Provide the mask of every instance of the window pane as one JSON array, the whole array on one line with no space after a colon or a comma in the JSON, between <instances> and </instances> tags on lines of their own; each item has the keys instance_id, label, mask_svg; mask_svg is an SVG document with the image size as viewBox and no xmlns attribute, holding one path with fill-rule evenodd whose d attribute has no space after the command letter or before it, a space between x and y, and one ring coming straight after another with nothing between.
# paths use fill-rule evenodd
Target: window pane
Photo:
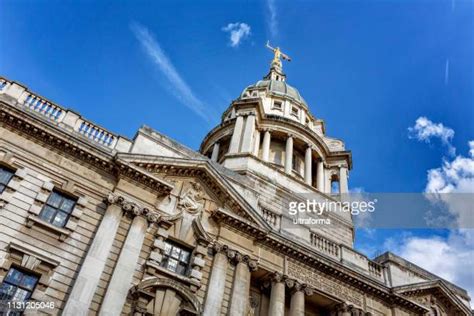
<instances>
[{"instance_id":1,"label":"window pane","mask_svg":"<svg viewBox=\"0 0 474 316\"><path fill-rule=\"evenodd\" d=\"M5 279L6 282L11 283L17 285L19 285L22 278L22 273L19 271L13 268L11 268L8 273Z\"/></svg>"},{"instance_id":2,"label":"window pane","mask_svg":"<svg viewBox=\"0 0 474 316\"><path fill-rule=\"evenodd\" d=\"M60 204L62 200L62 198L58 193L54 192L53 191L48 199L47 204L56 208L59 208Z\"/></svg>"},{"instance_id":3,"label":"window pane","mask_svg":"<svg viewBox=\"0 0 474 316\"><path fill-rule=\"evenodd\" d=\"M24 301L28 299L30 295L30 292L27 291L19 288L17 288L16 293L14 295L13 300L18 301Z\"/></svg>"},{"instance_id":4,"label":"window pane","mask_svg":"<svg viewBox=\"0 0 474 316\"><path fill-rule=\"evenodd\" d=\"M67 218L67 214L63 212L59 211L54 218L52 224L56 226L61 227L65 226Z\"/></svg>"},{"instance_id":5,"label":"window pane","mask_svg":"<svg viewBox=\"0 0 474 316\"><path fill-rule=\"evenodd\" d=\"M186 273L186 265L180 264L179 264L177 268L177 271L176 272L182 275L185 275Z\"/></svg>"},{"instance_id":6,"label":"window pane","mask_svg":"<svg viewBox=\"0 0 474 316\"><path fill-rule=\"evenodd\" d=\"M169 256L171 252L172 247L169 243L165 243L165 248L164 250L165 254Z\"/></svg>"},{"instance_id":7,"label":"window pane","mask_svg":"<svg viewBox=\"0 0 474 316\"><path fill-rule=\"evenodd\" d=\"M57 211L53 208L49 206L45 206L41 212L39 216L42 219L48 222L51 222L56 212Z\"/></svg>"},{"instance_id":8,"label":"window pane","mask_svg":"<svg viewBox=\"0 0 474 316\"><path fill-rule=\"evenodd\" d=\"M60 209L66 212L67 213L71 213L72 210L75 204L75 202L73 200L65 198L63 201L62 205L61 205Z\"/></svg>"},{"instance_id":9,"label":"window pane","mask_svg":"<svg viewBox=\"0 0 474 316\"><path fill-rule=\"evenodd\" d=\"M172 249L171 256L174 258L179 259L180 253L180 249L176 247L173 247Z\"/></svg>"},{"instance_id":10,"label":"window pane","mask_svg":"<svg viewBox=\"0 0 474 316\"><path fill-rule=\"evenodd\" d=\"M189 259L189 252L182 250L181 249L180 261L185 262L183 263L188 263Z\"/></svg>"},{"instance_id":11,"label":"window pane","mask_svg":"<svg viewBox=\"0 0 474 316\"><path fill-rule=\"evenodd\" d=\"M0 193L2 193L4 191L5 187L5 185L1 184L0 185Z\"/></svg>"},{"instance_id":12,"label":"window pane","mask_svg":"<svg viewBox=\"0 0 474 316\"><path fill-rule=\"evenodd\" d=\"M16 288L15 286L8 284L4 282L4 283L0 285L0 300L11 300L14 295Z\"/></svg>"},{"instance_id":13,"label":"window pane","mask_svg":"<svg viewBox=\"0 0 474 316\"><path fill-rule=\"evenodd\" d=\"M30 290L33 290L37 282L38 278L34 276L30 275L24 275L23 280L22 278L21 286Z\"/></svg>"},{"instance_id":14,"label":"window pane","mask_svg":"<svg viewBox=\"0 0 474 316\"><path fill-rule=\"evenodd\" d=\"M13 172L10 171L6 169L2 168L0 168L0 183L5 184L7 184L9 182L13 175Z\"/></svg>"},{"instance_id":15,"label":"window pane","mask_svg":"<svg viewBox=\"0 0 474 316\"><path fill-rule=\"evenodd\" d=\"M178 263L178 261L174 259L170 258L168 262L168 264L167 268L172 271L176 272L177 267Z\"/></svg>"}]
</instances>

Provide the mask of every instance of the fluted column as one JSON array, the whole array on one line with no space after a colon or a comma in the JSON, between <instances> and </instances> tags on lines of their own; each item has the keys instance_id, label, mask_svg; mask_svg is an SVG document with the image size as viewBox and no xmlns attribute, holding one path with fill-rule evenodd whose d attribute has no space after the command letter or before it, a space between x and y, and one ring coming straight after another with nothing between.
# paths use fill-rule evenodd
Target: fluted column
<instances>
[{"instance_id":1,"label":"fluted column","mask_svg":"<svg viewBox=\"0 0 474 316\"><path fill-rule=\"evenodd\" d=\"M231 297L230 301L229 316L246 316L248 310L249 300L250 282L251 276L250 272L255 270L257 266L256 262L251 260L246 256L244 256L237 254L234 260L237 262L234 279Z\"/></svg>"},{"instance_id":2,"label":"fluted column","mask_svg":"<svg viewBox=\"0 0 474 316\"><path fill-rule=\"evenodd\" d=\"M207 292L207 295L204 307L203 316L209 316L220 315L224 293L226 276L228 264L228 258L226 252L228 247L216 244L214 247L215 254Z\"/></svg>"},{"instance_id":3,"label":"fluted column","mask_svg":"<svg viewBox=\"0 0 474 316\"><path fill-rule=\"evenodd\" d=\"M151 220L155 221L159 218L153 216L151 213L147 215L142 208L131 202L129 205L124 205L124 209L134 217L114 270L102 303L99 314L104 315L120 315L130 287L132 283L133 277L138 261L148 224L145 214Z\"/></svg>"},{"instance_id":4,"label":"fluted column","mask_svg":"<svg viewBox=\"0 0 474 316\"><path fill-rule=\"evenodd\" d=\"M266 130L264 134L263 142L262 147L262 160L269 162L269 157L271 138L271 134L269 130Z\"/></svg>"},{"instance_id":5,"label":"fluted column","mask_svg":"<svg viewBox=\"0 0 474 316\"><path fill-rule=\"evenodd\" d=\"M243 125L244 118L240 115L238 115L236 119L234 128L229 148L229 153L237 153L239 150L241 137Z\"/></svg>"},{"instance_id":6,"label":"fluted column","mask_svg":"<svg viewBox=\"0 0 474 316\"><path fill-rule=\"evenodd\" d=\"M123 198L111 193L107 198L105 202L109 204L100 224L77 277L68 300L63 311L63 315L87 315L89 312L89 307L100 280L101 275L103 271L115 237L122 215L122 207L120 204Z\"/></svg>"},{"instance_id":7,"label":"fluted column","mask_svg":"<svg viewBox=\"0 0 474 316\"><path fill-rule=\"evenodd\" d=\"M216 142L213 147L211 158L212 161L217 162L218 158L219 151L220 145L218 142Z\"/></svg>"},{"instance_id":8,"label":"fluted column","mask_svg":"<svg viewBox=\"0 0 474 316\"><path fill-rule=\"evenodd\" d=\"M317 163L317 188L319 191L327 193L325 189L324 176L324 163L321 158Z\"/></svg>"},{"instance_id":9,"label":"fluted column","mask_svg":"<svg viewBox=\"0 0 474 316\"><path fill-rule=\"evenodd\" d=\"M305 153L305 181L308 185L312 185L312 150L311 146L308 146Z\"/></svg>"},{"instance_id":10,"label":"fluted column","mask_svg":"<svg viewBox=\"0 0 474 316\"><path fill-rule=\"evenodd\" d=\"M245 126L244 133L242 139L241 152L249 153L253 151L253 146L252 148L255 128L255 115L251 112L246 118L245 122Z\"/></svg>"},{"instance_id":11,"label":"fluted column","mask_svg":"<svg viewBox=\"0 0 474 316\"><path fill-rule=\"evenodd\" d=\"M282 275L276 273L273 277L271 285L271 291L269 308L268 315L271 316L284 316L285 306L285 285L284 280Z\"/></svg>"},{"instance_id":12,"label":"fluted column","mask_svg":"<svg viewBox=\"0 0 474 316\"><path fill-rule=\"evenodd\" d=\"M343 166L341 167L340 168L339 182L340 188L340 192L341 194L345 194L348 193L348 180L347 167Z\"/></svg>"},{"instance_id":13,"label":"fluted column","mask_svg":"<svg viewBox=\"0 0 474 316\"><path fill-rule=\"evenodd\" d=\"M286 142L285 161L285 173L290 174L291 174L292 169L293 149L293 139L292 135L288 135Z\"/></svg>"}]
</instances>

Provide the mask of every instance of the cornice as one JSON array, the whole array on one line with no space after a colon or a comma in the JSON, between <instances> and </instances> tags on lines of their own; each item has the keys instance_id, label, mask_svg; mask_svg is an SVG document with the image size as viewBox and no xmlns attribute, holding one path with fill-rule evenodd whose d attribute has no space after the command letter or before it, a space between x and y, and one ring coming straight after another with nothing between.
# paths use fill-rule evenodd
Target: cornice
<instances>
[{"instance_id":1,"label":"cornice","mask_svg":"<svg viewBox=\"0 0 474 316\"><path fill-rule=\"evenodd\" d=\"M116 152L90 143L81 139L77 136L70 135L67 130L63 130L55 124L26 111L22 111L0 101L0 122L9 127L41 142L73 157L99 170L99 172L105 172L117 176L123 176L136 181L162 194L168 194L172 189L172 185L118 159L116 159Z\"/></svg>"}]
</instances>

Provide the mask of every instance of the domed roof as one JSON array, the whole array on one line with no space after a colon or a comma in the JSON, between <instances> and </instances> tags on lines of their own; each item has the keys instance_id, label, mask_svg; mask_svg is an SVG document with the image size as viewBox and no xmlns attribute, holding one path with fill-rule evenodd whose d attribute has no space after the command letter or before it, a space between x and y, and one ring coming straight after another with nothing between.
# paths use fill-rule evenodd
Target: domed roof
<instances>
[{"instance_id":1,"label":"domed roof","mask_svg":"<svg viewBox=\"0 0 474 316\"><path fill-rule=\"evenodd\" d=\"M300 103L306 107L308 107L306 102L300 94L298 90L285 82L281 80L273 80L264 78L266 79L261 80L256 83L245 88L242 93L240 97L242 98L246 97L251 96L251 91L265 89L270 93L283 98L288 98Z\"/></svg>"}]
</instances>

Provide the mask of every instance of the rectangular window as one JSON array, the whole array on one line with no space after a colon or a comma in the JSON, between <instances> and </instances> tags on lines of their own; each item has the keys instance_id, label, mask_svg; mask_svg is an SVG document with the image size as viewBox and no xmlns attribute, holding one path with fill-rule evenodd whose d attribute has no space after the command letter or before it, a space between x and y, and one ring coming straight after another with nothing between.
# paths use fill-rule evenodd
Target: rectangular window
<instances>
[{"instance_id":1,"label":"rectangular window","mask_svg":"<svg viewBox=\"0 0 474 316\"><path fill-rule=\"evenodd\" d=\"M9 269L8 273L3 281L0 286L0 301L25 301L30 298L39 279L37 276L25 272L12 267Z\"/></svg>"},{"instance_id":2,"label":"rectangular window","mask_svg":"<svg viewBox=\"0 0 474 316\"><path fill-rule=\"evenodd\" d=\"M278 101L274 101L273 105L273 109L282 110L283 107L282 102Z\"/></svg>"},{"instance_id":3,"label":"rectangular window","mask_svg":"<svg viewBox=\"0 0 474 316\"><path fill-rule=\"evenodd\" d=\"M177 273L181 275L186 275L188 271L189 264L191 251L180 246L174 243L169 241L165 241L165 247L162 261L161 266L173 272Z\"/></svg>"},{"instance_id":4,"label":"rectangular window","mask_svg":"<svg viewBox=\"0 0 474 316\"><path fill-rule=\"evenodd\" d=\"M63 194L56 191L53 191L49 197L41 212L39 216L41 219L58 227L64 227L75 205L76 200L68 197Z\"/></svg>"},{"instance_id":5,"label":"rectangular window","mask_svg":"<svg viewBox=\"0 0 474 316\"><path fill-rule=\"evenodd\" d=\"M2 193L5 189L7 185L12 178L14 174L14 172L13 171L2 166L0 166L0 193Z\"/></svg>"},{"instance_id":6,"label":"rectangular window","mask_svg":"<svg viewBox=\"0 0 474 316\"><path fill-rule=\"evenodd\" d=\"M299 158L299 157L294 154L293 153L292 164L292 169L298 173L300 173L301 162Z\"/></svg>"},{"instance_id":7,"label":"rectangular window","mask_svg":"<svg viewBox=\"0 0 474 316\"><path fill-rule=\"evenodd\" d=\"M283 161L282 163L283 157L283 152L280 150L275 150L274 153L274 158L273 162L278 165L283 165Z\"/></svg>"},{"instance_id":8,"label":"rectangular window","mask_svg":"<svg viewBox=\"0 0 474 316\"><path fill-rule=\"evenodd\" d=\"M291 114L294 116L298 117L299 113L299 109L298 108L293 106L291 110Z\"/></svg>"}]
</instances>

